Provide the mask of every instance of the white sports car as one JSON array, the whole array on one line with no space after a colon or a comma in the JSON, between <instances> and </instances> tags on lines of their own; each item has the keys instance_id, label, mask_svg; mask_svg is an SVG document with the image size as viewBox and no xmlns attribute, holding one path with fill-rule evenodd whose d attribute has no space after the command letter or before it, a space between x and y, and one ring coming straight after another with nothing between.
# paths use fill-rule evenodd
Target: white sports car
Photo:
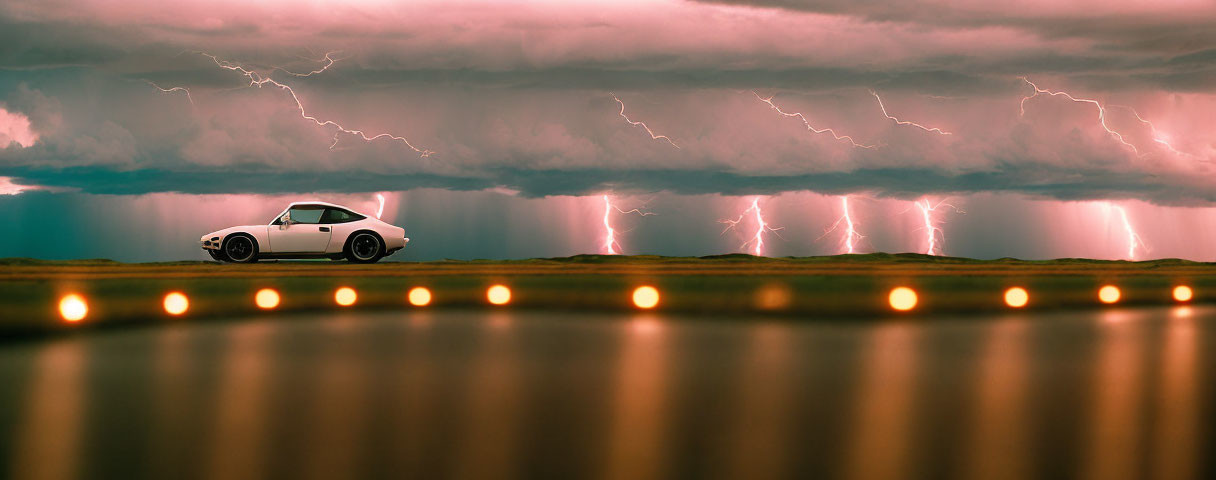
<instances>
[{"instance_id":1,"label":"white sports car","mask_svg":"<svg viewBox=\"0 0 1216 480\"><path fill-rule=\"evenodd\" d=\"M356 263L372 263L405 247L410 239L404 237L404 229L356 212L343 206L321 202L298 202L291 204L268 225L236 226L213 232L201 237L202 248L218 261L242 263L252 263L260 259L307 258L344 258Z\"/></svg>"}]
</instances>

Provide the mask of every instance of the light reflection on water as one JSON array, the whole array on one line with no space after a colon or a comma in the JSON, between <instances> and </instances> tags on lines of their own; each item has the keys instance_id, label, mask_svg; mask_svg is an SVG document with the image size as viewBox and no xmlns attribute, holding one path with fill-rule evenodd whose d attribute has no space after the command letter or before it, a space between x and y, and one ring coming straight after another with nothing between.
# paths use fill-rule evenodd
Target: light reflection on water
<instances>
[{"instance_id":1,"label":"light reflection on water","mask_svg":"<svg viewBox=\"0 0 1216 480\"><path fill-rule=\"evenodd\" d=\"M1181 308L860 323L787 323L767 321L674 321L651 312L630 317L508 312L415 312L172 325L158 329L111 331L0 347L0 456L9 478L115 477L296 478L399 476L478 478L579 477L633 479L686 477L737 478L1033 478L1051 476L1094 478L1196 478L1210 472L1203 448L1211 359L1202 349L1216 332L1208 323L1216 310L1204 307Z\"/></svg>"}]
</instances>

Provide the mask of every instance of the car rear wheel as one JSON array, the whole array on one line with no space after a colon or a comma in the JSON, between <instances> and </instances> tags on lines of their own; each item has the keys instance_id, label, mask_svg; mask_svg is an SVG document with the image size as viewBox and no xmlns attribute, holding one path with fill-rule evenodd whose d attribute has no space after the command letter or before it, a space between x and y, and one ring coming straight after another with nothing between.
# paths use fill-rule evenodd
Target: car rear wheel
<instances>
[{"instance_id":1,"label":"car rear wheel","mask_svg":"<svg viewBox=\"0 0 1216 480\"><path fill-rule=\"evenodd\" d=\"M257 261L257 255L258 249L256 243L251 237L244 235L233 235L226 239L222 247L223 255L227 257L229 261L236 263L252 263Z\"/></svg>"},{"instance_id":2,"label":"car rear wheel","mask_svg":"<svg viewBox=\"0 0 1216 480\"><path fill-rule=\"evenodd\" d=\"M378 236L369 232L358 232L353 235L349 241L345 252L348 260L355 263L373 263L379 260L383 256L384 250L383 244L380 240Z\"/></svg>"}]
</instances>

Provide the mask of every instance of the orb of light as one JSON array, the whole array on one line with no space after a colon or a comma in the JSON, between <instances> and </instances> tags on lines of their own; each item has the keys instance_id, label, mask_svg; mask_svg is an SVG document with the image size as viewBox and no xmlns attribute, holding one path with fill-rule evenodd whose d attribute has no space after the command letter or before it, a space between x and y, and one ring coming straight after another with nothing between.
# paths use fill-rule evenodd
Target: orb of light
<instances>
[{"instance_id":1,"label":"orb of light","mask_svg":"<svg viewBox=\"0 0 1216 480\"><path fill-rule=\"evenodd\" d=\"M357 297L356 291L350 287L339 287L334 294L334 299L337 304L341 306L350 306L356 303Z\"/></svg>"},{"instance_id":2,"label":"orb of light","mask_svg":"<svg viewBox=\"0 0 1216 480\"><path fill-rule=\"evenodd\" d=\"M654 308L659 302L660 296L658 290L651 286L641 286L634 290L632 297L633 303L638 307L644 309Z\"/></svg>"},{"instance_id":3,"label":"orb of light","mask_svg":"<svg viewBox=\"0 0 1216 480\"><path fill-rule=\"evenodd\" d=\"M1118 302L1120 300L1121 294L1120 290L1118 287L1111 285L1105 285L1099 289L1098 295L1099 299L1102 303L1111 304Z\"/></svg>"},{"instance_id":4,"label":"orb of light","mask_svg":"<svg viewBox=\"0 0 1216 480\"><path fill-rule=\"evenodd\" d=\"M269 310L277 307L280 302L280 295L276 290L269 288L263 288L256 292L255 297L255 304L260 308Z\"/></svg>"},{"instance_id":5,"label":"orb of light","mask_svg":"<svg viewBox=\"0 0 1216 480\"><path fill-rule=\"evenodd\" d=\"M510 302L511 298L511 292L509 288L503 285L493 285L487 291L487 300L494 305L504 305Z\"/></svg>"},{"instance_id":6,"label":"orb of light","mask_svg":"<svg viewBox=\"0 0 1216 480\"><path fill-rule=\"evenodd\" d=\"M432 295L429 289L422 287L414 287L408 292L407 297L409 303L414 306L419 306L419 307L428 305L432 299Z\"/></svg>"},{"instance_id":7,"label":"orb of light","mask_svg":"<svg viewBox=\"0 0 1216 480\"><path fill-rule=\"evenodd\" d=\"M891 290L888 300L891 307L896 310L901 311L907 311L912 309L916 306L918 299L916 292L912 289L907 287L898 287Z\"/></svg>"},{"instance_id":8,"label":"orb of light","mask_svg":"<svg viewBox=\"0 0 1216 480\"><path fill-rule=\"evenodd\" d=\"M790 305L792 294L790 290L787 286L780 284L770 284L762 287L756 291L754 298L754 302L757 308L764 310L778 310L786 308Z\"/></svg>"},{"instance_id":9,"label":"orb of light","mask_svg":"<svg viewBox=\"0 0 1216 480\"><path fill-rule=\"evenodd\" d=\"M1176 301L1181 302L1188 302L1193 299L1194 294L1192 289L1188 286L1182 285L1178 285L1173 290L1173 297Z\"/></svg>"},{"instance_id":10,"label":"orb of light","mask_svg":"<svg viewBox=\"0 0 1216 480\"><path fill-rule=\"evenodd\" d=\"M1014 308L1020 308L1026 306L1029 300L1029 294L1023 287L1013 287L1008 289L1007 289L1004 295L1004 300L1007 305Z\"/></svg>"},{"instance_id":11,"label":"orb of light","mask_svg":"<svg viewBox=\"0 0 1216 480\"><path fill-rule=\"evenodd\" d=\"M59 310L62 317L65 321L72 322L77 322L83 320L86 316L88 312L88 306L85 300L82 296L73 293L63 296L59 303Z\"/></svg>"},{"instance_id":12,"label":"orb of light","mask_svg":"<svg viewBox=\"0 0 1216 480\"><path fill-rule=\"evenodd\" d=\"M189 301L186 295L177 291L166 294L163 300L163 308L169 315L178 316L183 314L189 309Z\"/></svg>"}]
</instances>

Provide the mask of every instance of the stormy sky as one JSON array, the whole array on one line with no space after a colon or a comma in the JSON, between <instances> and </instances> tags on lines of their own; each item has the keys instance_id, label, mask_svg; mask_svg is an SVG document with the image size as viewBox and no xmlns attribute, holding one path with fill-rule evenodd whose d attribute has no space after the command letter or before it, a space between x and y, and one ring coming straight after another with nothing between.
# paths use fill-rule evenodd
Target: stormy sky
<instances>
[{"instance_id":1,"label":"stormy sky","mask_svg":"<svg viewBox=\"0 0 1216 480\"><path fill-rule=\"evenodd\" d=\"M195 257L185 246L130 257L112 245L84 255L81 241L47 253L33 232L50 224L77 238L102 228L107 239L133 227L169 242L184 242L211 226L280 209L282 202L303 196L359 200L390 191L402 224L429 227L429 235L481 237L414 258L538 256L597 252L604 193L666 216L625 217L634 253L711 254L745 249L715 220L738 218L753 195L771 204L785 230L772 233L772 254L836 254L839 242L819 238L841 216L839 196L849 195L865 222L868 250L919 251L933 227L949 239L947 255L1127 258L1130 228L1143 244L1130 257L1211 258L1205 249L1177 239L1203 237L1216 193L1216 95L1216 3L1201 1L759 1L345 2L311 1L210 2L7 0L0 4L0 194L0 205L33 220L4 226L0 256L106 256L143 260ZM96 207L109 201L116 210L158 207L208 221L168 229L146 216L122 215L118 225L66 213ZM494 212L505 202L550 218L505 224ZM914 202L926 200L958 206L924 226ZM235 198L230 219L204 208L206 201ZM1014 230L1028 233L1024 242L992 241ZM1094 227L1063 235L1060 228L1094 222ZM564 235L533 235L541 224Z\"/></svg>"}]
</instances>

